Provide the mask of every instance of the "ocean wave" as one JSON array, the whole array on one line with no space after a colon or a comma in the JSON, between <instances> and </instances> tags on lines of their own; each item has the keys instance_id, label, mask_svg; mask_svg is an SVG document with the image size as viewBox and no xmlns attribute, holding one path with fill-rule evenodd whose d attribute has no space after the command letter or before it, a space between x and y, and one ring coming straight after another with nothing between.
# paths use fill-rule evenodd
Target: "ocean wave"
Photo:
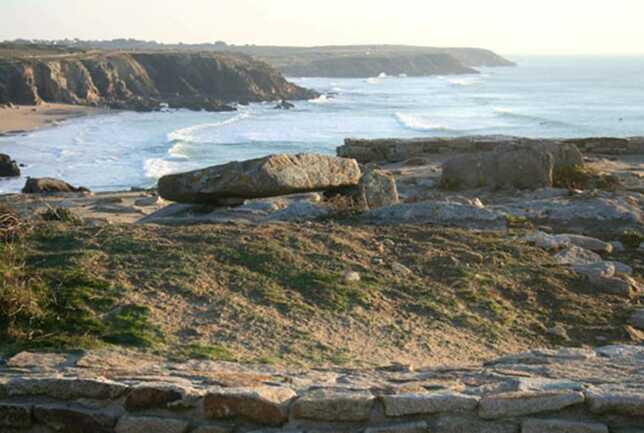
<instances>
[{"instance_id":1,"label":"ocean wave","mask_svg":"<svg viewBox=\"0 0 644 433\"><path fill-rule=\"evenodd\" d=\"M177 160L186 160L190 158L187 154L187 147L184 141L177 141L168 151L168 159Z\"/></svg>"},{"instance_id":2,"label":"ocean wave","mask_svg":"<svg viewBox=\"0 0 644 433\"><path fill-rule=\"evenodd\" d=\"M429 121L426 117L409 114L399 113L395 113L394 115L397 121L404 127L412 130L419 131L448 131L452 130L452 129L444 125L436 123Z\"/></svg>"},{"instance_id":3,"label":"ocean wave","mask_svg":"<svg viewBox=\"0 0 644 433\"><path fill-rule=\"evenodd\" d=\"M251 116L249 112L243 112L223 121L201 124L196 125L189 127L180 129L170 132L167 136L168 142L173 143L178 142L199 143L199 140L194 137L194 133L201 130L226 126L243 120Z\"/></svg>"},{"instance_id":4,"label":"ocean wave","mask_svg":"<svg viewBox=\"0 0 644 433\"><path fill-rule=\"evenodd\" d=\"M540 125L568 127L575 126L568 123L539 116L533 115L517 112L511 109L507 108L494 108L493 110L498 116L513 119L534 122L538 122Z\"/></svg>"},{"instance_id":5,"label":"ocean wave","mask_svg":"<svg viewBox=\"0 0 644 433\"><path fill-rule=\"evenodd\" d=\"M163 176L169 174L179 171L176 169L178 168L176 163L162 158L152 158L144 161L143 164L143 168L145 177L153 179L158 179Z\"/></svg>"},{"instance_id":6,"label":"ocean wave","mask_svg":"<svg viewBox=\"0 0 644 433\"><path fill-rule=\"evenodd\" d=\"M478 77L472 78L450 78L446 80L449 84L454 86L461 87L465 87L474 85L480 83L481 79Z\"/></svg>"}]
</instances>

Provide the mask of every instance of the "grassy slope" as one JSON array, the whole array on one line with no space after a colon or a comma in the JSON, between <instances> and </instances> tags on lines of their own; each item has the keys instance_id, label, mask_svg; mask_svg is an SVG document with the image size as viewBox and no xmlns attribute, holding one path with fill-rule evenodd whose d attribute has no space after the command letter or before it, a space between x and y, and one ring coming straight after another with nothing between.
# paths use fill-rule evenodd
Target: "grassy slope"
<instances>
[{"instance_id":1,"label":"grassy slope","mask_svg":"<svg viewBox=\"0 0 644 433\"><path fill-rule=\"evenodd\" d=\"M415 226L382 228L336 224L282 225L251 227L230 225L186 227L114 226L95 228L54 222L40 224L20 241L0 244L0 328L1 350L6 354L25 349L70 350L114 344L134 347L179 358L196 357L304 365L375 365L394 360L423 365L474 361L503 352L567 343L545 331L560 323L568 329L571 345L597 344L596 335L616 342L626 337L623 327L631 307L621 298L595 293L569 272L555 265L546 253L501 235ZM360 283L344 283L343 273L351 268L363 275ZM412 270L410 275L398 269L397 262Z\"/></svg>"}]
</instances>

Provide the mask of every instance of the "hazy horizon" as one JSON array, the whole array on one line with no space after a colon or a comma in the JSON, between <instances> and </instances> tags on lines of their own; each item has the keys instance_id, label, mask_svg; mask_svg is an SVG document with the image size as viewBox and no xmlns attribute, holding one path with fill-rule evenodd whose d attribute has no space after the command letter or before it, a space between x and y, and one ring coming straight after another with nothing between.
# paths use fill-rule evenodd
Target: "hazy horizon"
<instances>
[{"instance_id":1,"label":"hazy horizon","mask_svg":"<svg viewBox=\"0 0 644 433\"><path fill-rule=\"evenodd\" d=\"M0 31L0 40L27 39L101 39L130 38L171 43L200 43L220 40L241 46L246 44L292 46L403 44L407 45L487 48L506 55L643 55L644 28L639 22L644 13L644 3L637 0L616 0L609 4L590 4L579 0L559 1L545 0L536 5L504 0L490 0L484 4L455 0L449 3L414 0L399 1L393 8L390 1L378 0L349 2L336 0L313 4L292 0L187 0L165 4L151 0L128 1L113 0L108 4L93 0L3 0L0 9L4 21Z\"/></svg>"}]
</instances>

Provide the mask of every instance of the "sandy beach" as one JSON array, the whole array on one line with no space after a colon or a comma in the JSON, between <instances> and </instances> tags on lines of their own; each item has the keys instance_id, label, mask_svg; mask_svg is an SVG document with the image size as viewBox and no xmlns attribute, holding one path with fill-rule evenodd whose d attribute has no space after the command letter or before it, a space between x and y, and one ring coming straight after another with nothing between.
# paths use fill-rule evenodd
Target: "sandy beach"
<instances>
[{"instance_id":1,"label":"sandy beach","mask_svg":"<svg viewBox=\"0 0 644 433\"><path fill-rule=\"evenodd\" d=\"M107 110L103 108L63 104L46 103L36 106L14 106L13 108L3 107L0 108L0 134L15 133L34 130L55 124L56 122L60 122L74 118L105 113Z\"/></svg>"}]
</instances>

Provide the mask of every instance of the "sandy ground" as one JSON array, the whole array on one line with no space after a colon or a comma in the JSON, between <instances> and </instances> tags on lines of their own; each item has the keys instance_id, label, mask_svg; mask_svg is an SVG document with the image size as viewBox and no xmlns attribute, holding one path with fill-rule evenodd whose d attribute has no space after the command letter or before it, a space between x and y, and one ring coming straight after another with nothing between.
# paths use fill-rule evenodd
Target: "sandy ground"
<instances>
[{"instance_id":1,"label":"sandy ground","mask_svg":"<svg viewBox=\"0 0 644 433\"><path fill-rule=\"evenodd\" d=\"M33 130L53 125L53 124L73 118L104 113L108 110L101 108L61 104L54 104L46 103L36 106L16 106L13 108L0 108L0 134L7 133L16 133Z\"/></svg>"}]
</instances>

